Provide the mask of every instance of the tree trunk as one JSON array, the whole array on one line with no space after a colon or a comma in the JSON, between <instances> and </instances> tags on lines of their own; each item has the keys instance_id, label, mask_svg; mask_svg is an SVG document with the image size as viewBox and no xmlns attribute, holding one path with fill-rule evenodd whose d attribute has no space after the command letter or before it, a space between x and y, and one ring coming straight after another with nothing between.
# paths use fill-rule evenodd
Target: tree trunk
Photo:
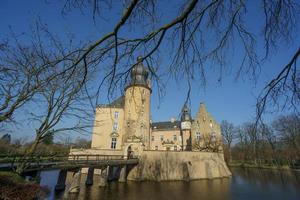
<instances>
[{"instance_id":1,"label":"tree trunk","mask_svg":"<svg viewBox=\"0 0 300 200\"><path fill-rule=\"evenodd\" d=\"M39 143L39 138L37 137L31 146L27 149L19 162L17 166L16 172L19 174L22 174L26 168L28 164L30 161L31 156L33 155Z\"/></svg>"}]
</instances>

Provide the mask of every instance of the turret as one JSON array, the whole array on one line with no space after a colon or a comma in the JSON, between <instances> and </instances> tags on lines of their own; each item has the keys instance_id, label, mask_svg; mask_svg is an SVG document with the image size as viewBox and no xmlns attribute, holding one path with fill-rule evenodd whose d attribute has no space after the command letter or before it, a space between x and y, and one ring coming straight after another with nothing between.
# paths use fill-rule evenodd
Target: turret
<instances>
[{"instance_id":1,"label":"turret","mask_svg":"<svg viewBox=\"0 0 300 200\"><path fill-rule=\"evenodd\" d=\"M191 115L190 110L187 105L186 103L185 103L182 109L181 114L181 129L184 130L190 130L191 128Z\"/></svg>"},{"instance_id":2,"label":"turret","mask_svg":"<svg viewBox=\"0 0 300 200\"><path fill-rule=\"evenodd\" d=\"M188 121L190 122L191 120L191 115L190 110L187 105L186 103L185 103L182 109L181 116L181 122Z\"/></svg>"},{"instance_id":3,"label":"turret","mask_svg":"<svg viewBox=\"0 0 300 200\"><path fill-rule=\"evenodd\" d=\"M190 109L188 107L186 103L185 103L182 109L181 114L181 128L182 146L182 150L189 151L193 150L192 149L191 144L191 119L192 121Z\"/></svg>"},{"instance_id":4,"label":"turret","mask_svg":"<svg viewBox=\"0 0 300 200\"><path fill-rule=\"evenodd\" d=\"M125 116L125 142L129 143L134 141L139 142L143 144L147 150L150 144L149 137L150 139L150 100L151 90L148 79L148 71L143 65L141 57L137 57L137 62L132 68L130 73L131 77L131 80L129 84L125 89L125 108L124 106Z\"/></svg>"},{"instance_id":5,"label":"turret","mask_svg":"<svg viewBox=\"0 0 300 200\"><path fill-rule=\"evenodd\" d=\"M142 57L140 55L137 59L137 64L135 64L131 71L131 81L130 86L135 85L139 85L148 86L148 71L143 65L142 61Z\"/></svg>"}]
</instances>

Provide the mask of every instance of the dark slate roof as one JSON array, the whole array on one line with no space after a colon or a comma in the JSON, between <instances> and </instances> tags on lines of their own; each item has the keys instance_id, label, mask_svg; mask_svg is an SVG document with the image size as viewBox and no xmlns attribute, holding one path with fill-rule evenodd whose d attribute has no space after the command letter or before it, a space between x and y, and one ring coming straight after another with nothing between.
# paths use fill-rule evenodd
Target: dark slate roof
<instances>
[{"instance_id":1,"label":"dark slate roof","mask_svg":"<svg viewBox=\"0 0 300 200\"><path fill-rule=\"evenodd\" d=\"M99 105L99 107L103 107L118 108L123 108L125 103L125 97L123 94L122 96L118 98L109 104L105 104Z\"/></svg>"},{"instance_id":2,"label":"dark slate roof","mask_svg":"<svg viewBox=\"0 0 300 200\"><path fill-rule=\"evenodd\" d=\"M176 121L172 122L170 121L167 121L163 122L154 122L151 124L151 128L154 130L163 130L178 129L180 128L180 121ZM176 127L176 128L174 127L175 125Z\"/></svg>"}]
</instances>

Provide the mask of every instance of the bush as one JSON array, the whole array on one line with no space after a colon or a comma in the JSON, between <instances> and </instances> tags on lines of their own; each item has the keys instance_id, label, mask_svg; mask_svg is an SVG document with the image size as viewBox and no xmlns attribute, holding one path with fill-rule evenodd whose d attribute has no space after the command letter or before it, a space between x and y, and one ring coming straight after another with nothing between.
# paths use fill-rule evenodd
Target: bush
<instances>
[{"instance_id":1,"label":"bush","mask_svg":"<svg viewBox=\"0 0 300 200\"><path fill-rule=\"evenodd\" d=\"M43 199L49 194L50 190L46 187L42 187L36 183L30 182L25 181L23 178L18 175L14 173L8 172L0 172L0 199L7 200L26 200Z\"/></svg>"}]
</instances>

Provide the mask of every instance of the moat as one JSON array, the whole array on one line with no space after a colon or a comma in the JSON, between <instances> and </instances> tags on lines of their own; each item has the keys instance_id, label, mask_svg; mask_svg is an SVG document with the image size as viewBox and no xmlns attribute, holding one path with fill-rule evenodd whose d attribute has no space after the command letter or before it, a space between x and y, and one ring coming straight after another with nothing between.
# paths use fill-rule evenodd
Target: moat
<instances>
[{"instance_id":1,"label":"moat","mask_svg":"<svg viewBox=\"0 0 300 200\"><path fill-rule=\"evenodd\" d=\"M282 200L280 199L292 200L300 199L300 171L288 171L252 169L231 168L232 174L232 178L227 178L208 180L202 180L187 182L183 181L163 182L135 182L129 181L126 183L110 182L108 186L104 188L98 187L97 180L97 176L94 177L94 184L89 187L84 187L84 178L82 178L82 186L79 194L72 194L72 195L64 193L54 194L53 190L58 172L54 171L43 172L42 175L41 185L48 185L52 190L52 192L47 199L51 200L56 199L105 200L142 200L161 200L179 200L183 199L185 200L202 199L209 200L222 199L227 200L231 199L238 200L246 200L259 199L263 200L268 199Z\"/></svg>"}]
</instances>

